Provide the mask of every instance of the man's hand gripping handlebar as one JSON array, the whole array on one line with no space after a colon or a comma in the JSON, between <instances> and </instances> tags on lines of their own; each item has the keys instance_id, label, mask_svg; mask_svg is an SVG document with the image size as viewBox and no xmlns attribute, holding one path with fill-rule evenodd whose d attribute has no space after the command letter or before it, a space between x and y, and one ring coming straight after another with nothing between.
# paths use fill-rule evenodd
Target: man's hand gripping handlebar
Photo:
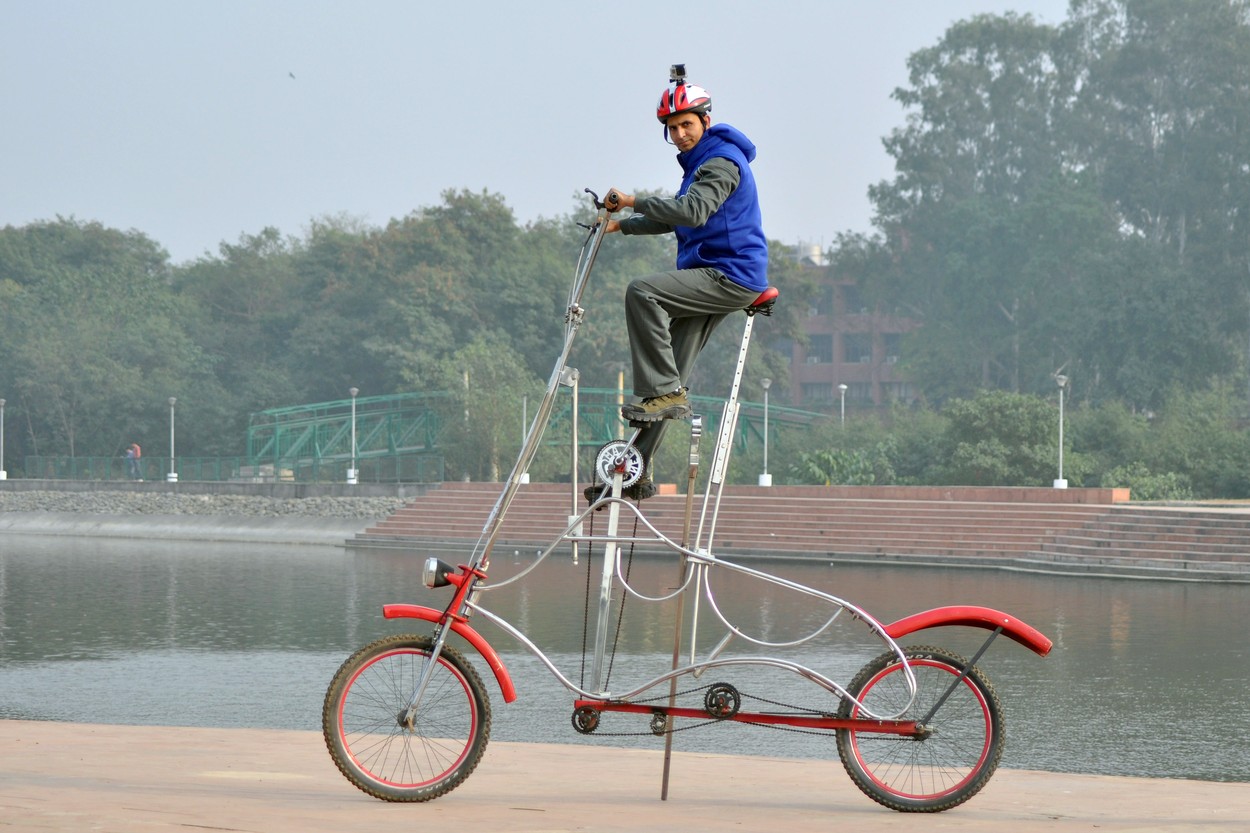
<instances>
[{"instance_id":1,"label":"man's hand gripping handlebar","mask_svg":"<svg viewBox=\"0 0 1250 833\"><path fill-rule=\"evenodd\" d=\"M603 210L611 214L626 208L632 208L634 204L634 199L632 195L626 194L614 188L610 188L604 199L600 202L597 193L586 187L585 192L590 194L596 208ZM608 218L605 233L619 232L620 226L619 221Z\"/></svg>"}]
</instances>

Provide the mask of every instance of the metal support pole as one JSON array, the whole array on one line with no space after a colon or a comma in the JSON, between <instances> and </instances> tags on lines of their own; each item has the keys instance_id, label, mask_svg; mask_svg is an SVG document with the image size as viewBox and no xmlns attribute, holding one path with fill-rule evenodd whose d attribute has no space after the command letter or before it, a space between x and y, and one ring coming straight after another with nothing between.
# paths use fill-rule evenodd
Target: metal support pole
<instances>
[{"instance_id":1,"label":"metal support pole","mask_svg":"<svg viewBox=\"0 0 1250 833\"><path fill-rule=\"evenodd\" d=\"M1053 484L1055 489L1067 488L1067 481L1064 477L1063 470L1064 430L1064 394L1068 378L1063 375L1056 374L1055 379L1059 387L1059 419L1058 442L1058 477Z\"/></svg>"}]
</instances>

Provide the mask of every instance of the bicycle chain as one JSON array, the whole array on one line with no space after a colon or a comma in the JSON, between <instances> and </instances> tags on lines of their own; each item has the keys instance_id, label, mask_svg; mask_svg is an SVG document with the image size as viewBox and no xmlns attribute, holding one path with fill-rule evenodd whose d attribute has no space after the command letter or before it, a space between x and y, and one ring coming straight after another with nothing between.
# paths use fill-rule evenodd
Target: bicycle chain
<instances>
[{"instance_id":1,"label":"bicycle chain","mask_svg":"<svg viewBox=\"0 0 1250 833\"><path fill-rule=\"evenodd\" d=\"M595 736L610 737L660 736L723 723L723 719L713 718L706 721L681 727L672 727L662 732L647 731L627 732L602 732L597 729L592 732ZM770 705L786 708L807 715L827 716L827 713L757 696L739 692L741 697ZM822 736L828 736L834 734L836 730L807 729L763 723L752 723L753 726L781 731ZM680 697L708 690L719 683L713 683L677 692L672 697ZM670 695L661 695L656 697L633 701L640 705L657 702L668 699Z\"/></svg>"}]
</instances>

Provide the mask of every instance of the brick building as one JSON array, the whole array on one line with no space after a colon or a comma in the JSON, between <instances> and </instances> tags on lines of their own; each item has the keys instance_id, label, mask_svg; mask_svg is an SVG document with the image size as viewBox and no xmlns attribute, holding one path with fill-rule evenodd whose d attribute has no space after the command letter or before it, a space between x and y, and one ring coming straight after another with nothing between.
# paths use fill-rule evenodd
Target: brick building
<instances>
[{"instance_id":1,"label":"brick building","mask_svg":"<svg viewBox=\"0 0 1250 833\"><path fill-rule=\"evenodd\" d=\"M787 339L774 346L791 355L791 389L787 392L778 392L786 404L809 410L838 412L844 394L847 409L885 406L895 402L912 403L918 396L917 386L903 378L898 365L903 356L903 335L919 326L917 322L889 311L870 308L853 280L839 279L825 263L818 247L804 249L802 260L810 269L821 270L820 291L806 314L805 327L808 343L803 345Z\"/></svg>"}]
</instances>

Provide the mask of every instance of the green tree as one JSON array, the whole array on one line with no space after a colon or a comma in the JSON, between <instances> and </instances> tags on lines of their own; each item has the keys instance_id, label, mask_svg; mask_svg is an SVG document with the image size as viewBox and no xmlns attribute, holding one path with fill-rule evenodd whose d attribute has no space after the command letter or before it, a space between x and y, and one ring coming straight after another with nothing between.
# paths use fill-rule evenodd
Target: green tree
<instances>
[{"instance_id":1,"label":"green tree","mask_svg":"<svg viewBox=\"0 0 1250 833\"><path fill-rule=\"evenodd\" d=\"M1174 472L1156 474L1150 471L1143 462L1138 461L1115 467L1106 473L1103 478L1103 486L1115 488L1128 488L1132 499L1136 501L1157 501L1168 500L1185 501L1194 499L1193 490L1188 477Z\"/></svg>"},{"instance_id":2,"label":"green tree","mask_svg":"<svg viewBox=\"0 0 1250 833\"><path fill-rule=\"evenodd\" d=\"M221 243L218 257L206 257L173 271L173 285L184 305L187 332L212 360L214 373L223 393L223 412L217 438L208 446L226 455L239 453L250 412L307 401L305 391L297 384L288 366L289 336L305 312L305 297L295 266L295 255L290 241L284 240L276 229L267 228L255 235L241 235L237 243Z\"/></svg>"},{"instance_id":3,"label":"green tree","mask_svg":"<svg viewBox=\"0 0 1250 833\"><path fill-rule=\"evenodd\" d=\"M1097 402L1121 397L1139 407L1159 408L1169 384L1201 390L1213 376L1229 375L1245 365L1250 238L1244 206L1250 203L1250 171L1244 164L1250 139L1250 15L1244 0L1076 0L1068 23L1052 28L1015 15L978 17L952 25L937 45L910 56L910 85L894 94L908 110L907 123L887 139L897 176L870 189L886 257L875 258L863 281L885 308L904 308L925 325L909 338L910 370L933 400L969 395L981 388L1044 393L1059 366L1086 380L1080 394ZM862 244L847 254L848 262L862 261Z\"/></svg>"},{"instance_id":4,"label":"green tree","mask_svg":"<svg viewBox=\"0 0 1250 833\"><path fill-rule=\"evenodd\" d=\"M1057 417L1055 408L1040 397L987 390L973 399L952 401L943 411L947 419L945 481L950 484L989 486L1034 486L1049 485L1057 472Z\"/></svg>"},{"instance_id":5,"label":"green tree","mask_svg":"<svg viewBox=\"0 0 1250 833\"><path fill-rule=\"evenodd\" d=\"M1142 297L1138 312L1153 302L1168 311L1139 322L1137 333L1150 332L1157 342L1167 344L1170 356L1143 355L1140 362L1158 378L1202 389L1213 373L1228 373L1245 348L1248 313L1246 273L1250 260L1250 171L1244 163L1250 151L1250 7L1243 0L1075 0L1065 32L1076 93L1068 126L1074 163L1095 173L1100 190L1127 232L1134 294ZM1139 389L1145 374L1130 369L1118 393ZM1104 374L1114 372L1114 356L1100 368ZM1148 403L1157 408L1162 402L1156 394Z\"/></svg>"},{"instance_id":6,"label":"green tree","mask_svg":"<svg viewBox=\"0 0 1250 833\"><path fill-rule=\"evenodd\" d=\"M536 404L543 391L543 384L528 372L521 357L498 336L482 332L471 342L439 363L435 377L441 389L449 391L444 437L456 449L448 455L448 477L459 476L478 481L499 481L515 460L521 444L523 396Z\"/></svg>"},{"instance_id":7,"label":"green tree","mask_svg":"<svg viewBox=\"0 0 1250 833\"><path fill-rule=\"evenodd\" d=\"M877 212L875 222L885 235L891 256L864 283L886 308L900 307L926 324L908 339L908 353L916 357L910 370L926 380L926 391L940 399L989 387L1018 391L1032 388L1036 377L1052 371L1063 340L1057 338L1055 308L1071 297L1072 266L1056 262L1055 252L1070 252L1073 236L1084 238L1106 223L1092 222L1087 201L1069 201L1081 186L1066 170L1052 119L1066 96L1052 54L1059 32L1026 16L979 16L951 27L937 46L914 53L908 60L911 86L893 94L909 111L907 127L896 130L885 143L896 165L896 177L869 190Z\"/></svg>"},{"instance_id":8,"label":"green tree","mask_svg":"<svg viewBox=\"0 0 1250 833\"><path fill-rule=\"evenodd\" d=\"M1140 411L1134 412L1123 401L1115 400L1096 407L1089 406L1069 409L1066 415L1065 438L1074 454L1079 455L1087 461L1092 482L1085 485L1122 486L1126 483L1108 481L1109 472L1130 463L1139 463L1146 459L1150 440L1150 422L1145 413Z\"/></svg>"},{"instance_id":9,"label":"green tree","mask_svg":"<svg viewBox=\"0 0 1250 833\"><path fill-rule=\"evenodd\" d=\"M366 340L369 351L395 368L403 384L429 390L441 362L488 330L510 345L534 346L534 322L538 308L552 318L552 291L542 288L531 267L533 261L546 264L541 254L525 250L511 211L499 195L445 191L443 205L418 211L400 221L393 221L377 242L388 252L384 270L373 281L386 295L376 300L387 323Z\"/></svg>"},{"instance_id":10,"label":"green tree","mask_svg":"<svg viewBox=\"0 0 1250 833\"><path fill-rule=\"evenodd\" d=\"M1166 409L1156 417L1150 451L1143 461L1151 472L1162 475L1175 474L1185 478L1192 486L1194 494L1202 498L1250 498L1250 435L1238 424L1241 404L1228 384L1216 384L1206 390L1193 392L1183 391L1178 385L1168 397Z\"/></svg>"},{"instance_id":11,"label":"green tree","mask_svg":"<svg viewBox=\"0 0 1250 833\"><path fill-rule=\"evenodd\" d=\"M170 290L167 254L143 234L110 230L96 224L62 219L0 230L0 281L6 300L0 312L0 350L11 417L15 415L23 430L13 436L14 454L115 455L132 441L157 449L168 415L167 397L176 396L187 407L184 451L195 454L202 429L218 420L219 391L210 362L181 326L185 310Z\"/></svg>"}]
</instances>

